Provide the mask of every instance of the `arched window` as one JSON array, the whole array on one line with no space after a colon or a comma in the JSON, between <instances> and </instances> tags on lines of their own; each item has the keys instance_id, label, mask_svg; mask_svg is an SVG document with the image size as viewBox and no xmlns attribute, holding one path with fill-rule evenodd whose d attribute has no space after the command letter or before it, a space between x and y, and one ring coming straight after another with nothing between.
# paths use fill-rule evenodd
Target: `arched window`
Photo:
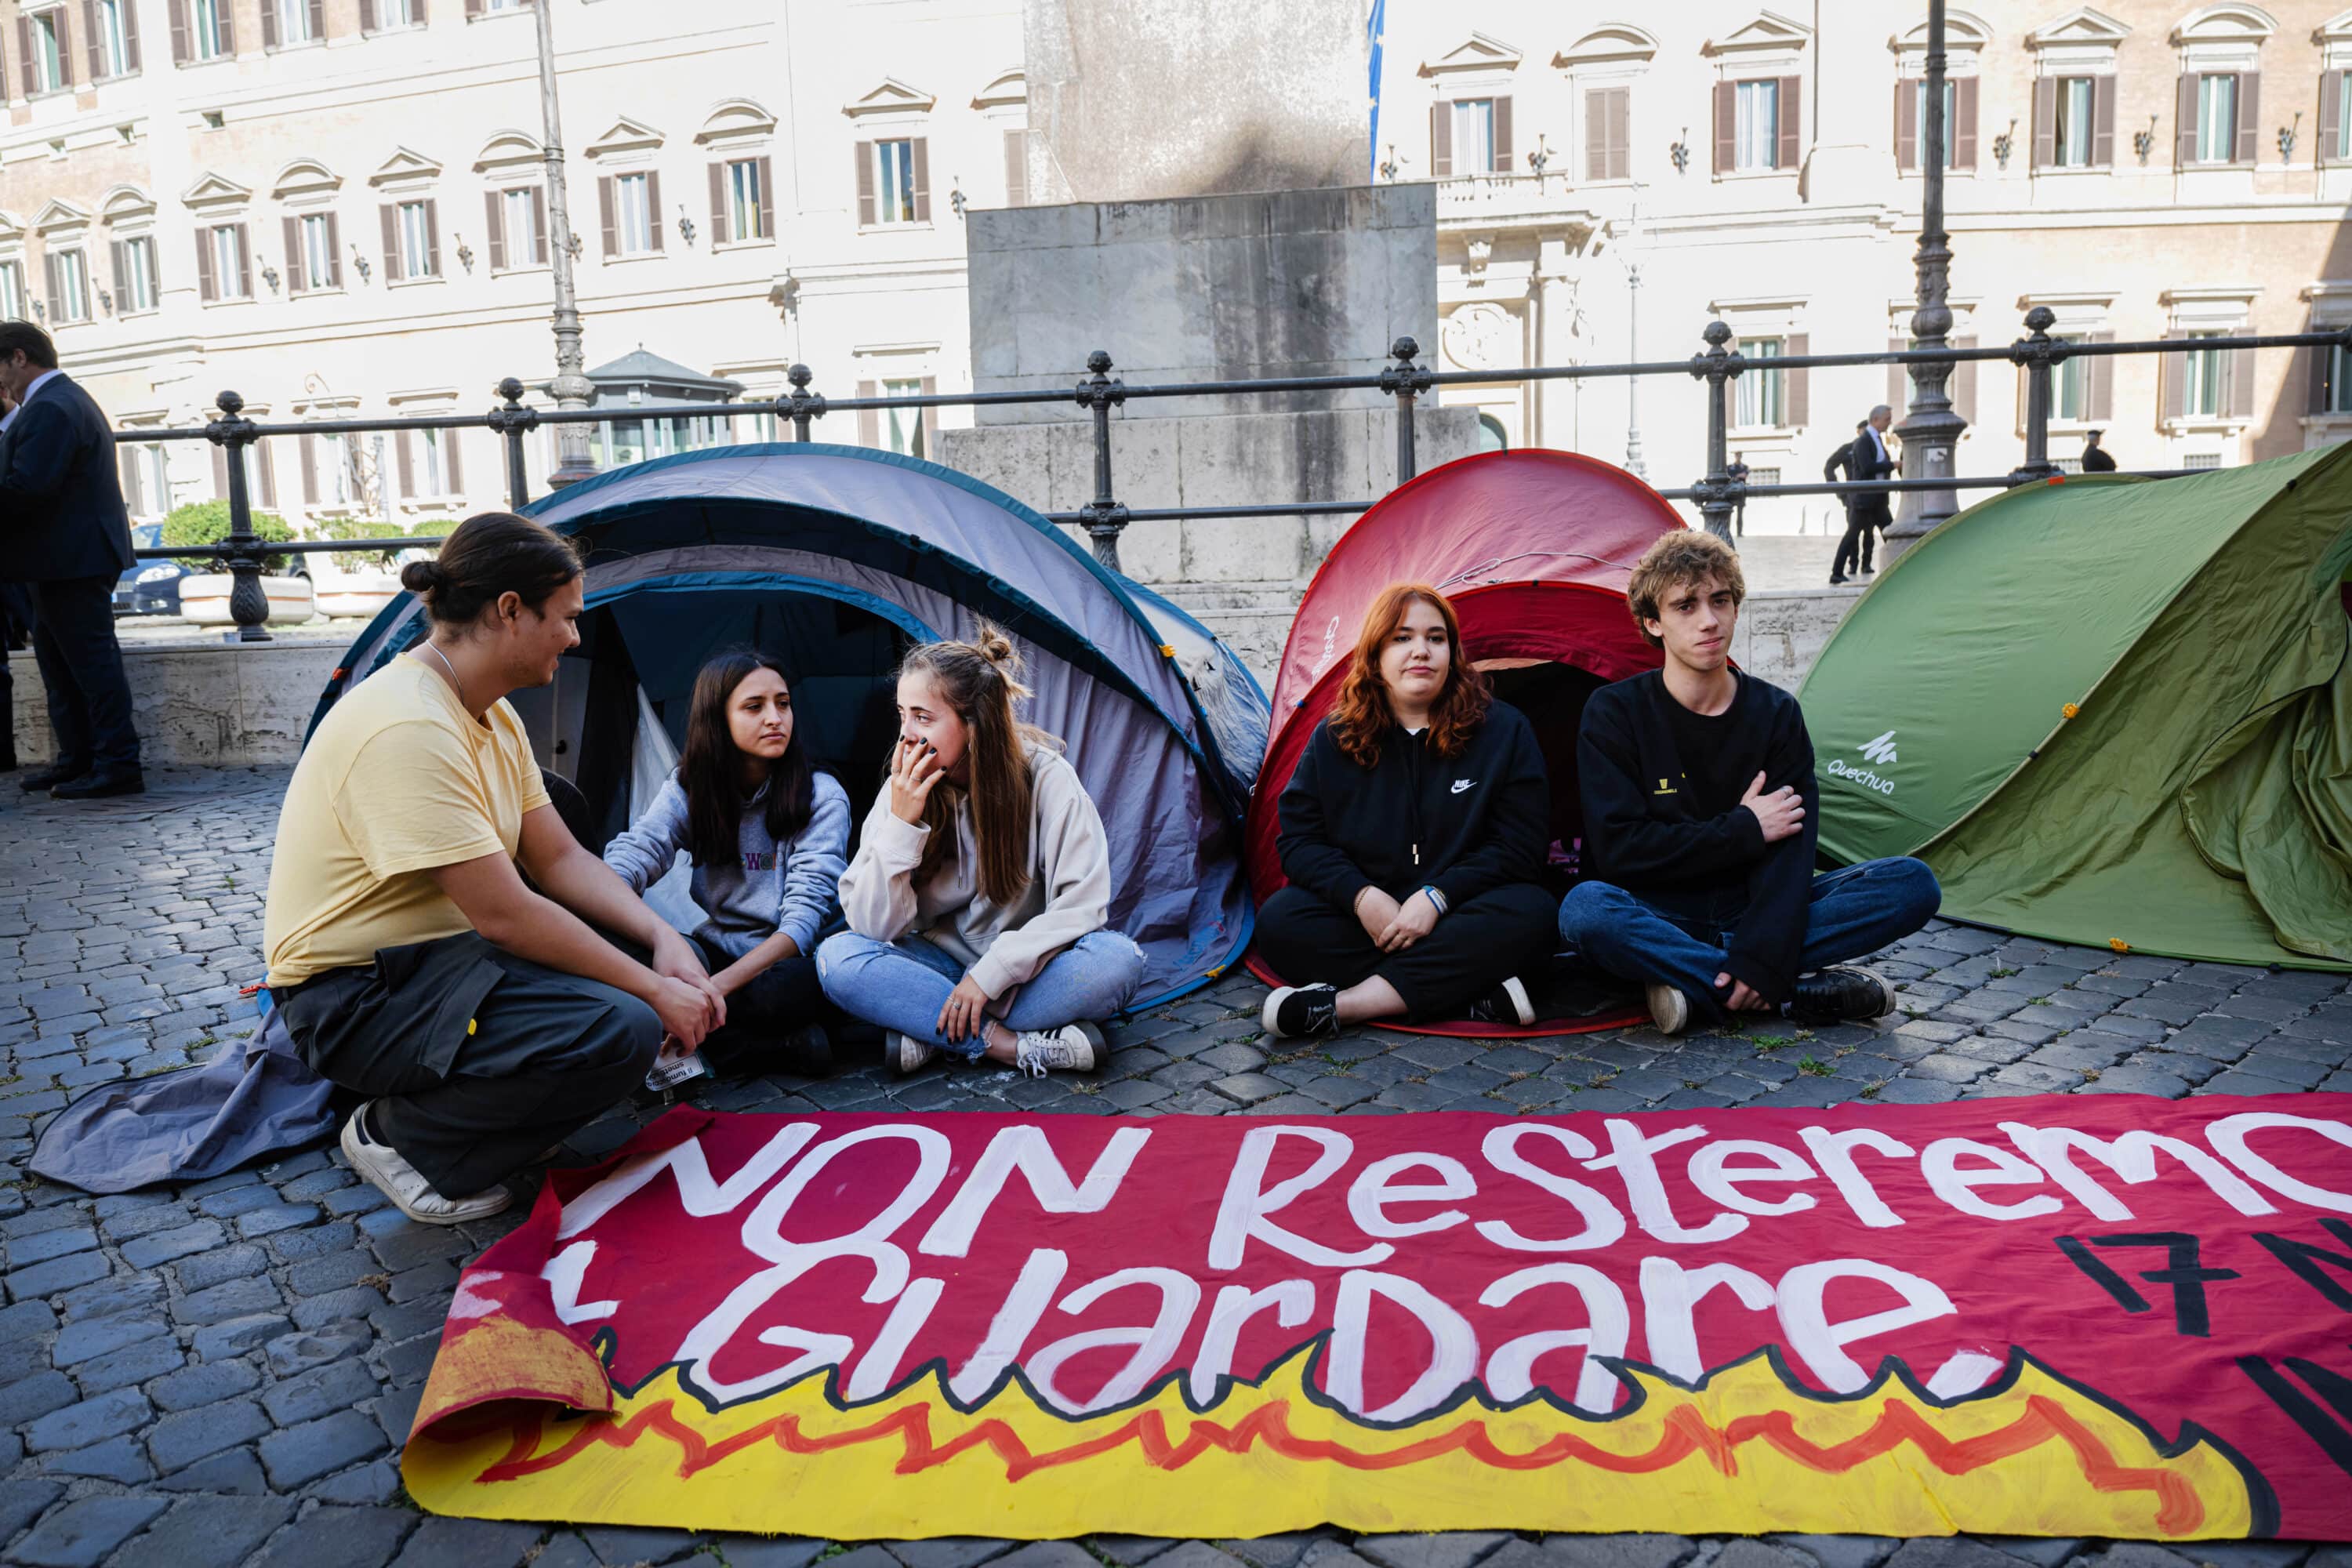
<instances>
[{"instance_id":1,"label":"arched window","mask_svg":"<svg viewBox=\"0 0 2352 1568\"><path fill-rule=\"evenodd\" d=\"M1504 426L1494 415L1481 412L1478 416L1478 450L1482 452L1504 451L1508 449L1509 443Z\"/></svg>"}]
</instances>

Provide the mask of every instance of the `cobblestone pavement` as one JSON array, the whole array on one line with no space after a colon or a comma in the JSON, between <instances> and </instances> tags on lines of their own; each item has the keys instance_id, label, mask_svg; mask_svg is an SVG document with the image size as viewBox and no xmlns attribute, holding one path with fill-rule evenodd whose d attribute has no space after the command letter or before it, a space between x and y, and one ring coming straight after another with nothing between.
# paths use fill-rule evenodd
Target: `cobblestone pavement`
<instances>
[{"instance_id":1,"label":"cobblestone pavement","mask_svg":"<svg viewBox=\"0 0 2352 1568\"><path fill-rule=\"evenodd\" d=\"M396 1464L460 1265L525 1212L456 1231L409 1224L325 1149L181 1189L96 1199L23 1175L35 1126L84 1086L182 1067L253 1026L237 987L258 977L262 901L282 771L159 771L146 797L70 807L0 786L0 1559L30 1564L410 1564L558 1568L693 1561L702 1568L791 1568L830 1556L843 1568L2052 1568L2075 1561L2116 1568L2352 1568L2352 1553L2291 1544L2156 1546L2063 1541L1521 1536L1490 1533L1352 1538L1335 1530L1222 1543L1097 1538L1081 1544L961 1541L868 1544L428 1519L405 1499ZM1956 927L1933 930L1886 955L1910 1015L1877 1026L1666 1039L1644 1029L1494 1045L1369 1032L1287 1052L1259 1037L1256 987L1240 979L1123 1026L1108 1071L1091 1080L938 1071L894 1084L877 1068L816 1083L781 1079L716 1087L703 1103L735 1111L1021 1110L1076 1113L1360 1114L1444 1109L1514 1112L1829 1104L1857 1097L1906 1104L2038 1092L2280 1093L2352 1088L2352 1003L2341 980L2068 949ZM570 1141L583 1160L615 1148L659 1109L621 1108Z\"/></svg>"}]
</instances>

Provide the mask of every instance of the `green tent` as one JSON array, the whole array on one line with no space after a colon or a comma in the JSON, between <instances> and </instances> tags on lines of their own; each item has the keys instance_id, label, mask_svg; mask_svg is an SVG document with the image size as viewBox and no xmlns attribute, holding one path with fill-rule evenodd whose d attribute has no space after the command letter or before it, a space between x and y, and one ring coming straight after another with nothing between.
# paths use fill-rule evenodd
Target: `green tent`
<instances>
[{"instance_id":1,"label":"green tent","mask_svg":"<svg viewBox=\"0 0 2352 1568\"><path fill-rule=\"evenodd\" d=\"M1948 917L2044 938L2221 962L2352 969L2352 633L2343 586L2352 557L2352 447L2334 447L2166 481L2072 478L2003 492L1966 510L1916 543L1861 597L1824 649L1800 692L1818 757L1823 853L1841 862L1916 854L1939 874Z\"/></svg>"}]
</instances>

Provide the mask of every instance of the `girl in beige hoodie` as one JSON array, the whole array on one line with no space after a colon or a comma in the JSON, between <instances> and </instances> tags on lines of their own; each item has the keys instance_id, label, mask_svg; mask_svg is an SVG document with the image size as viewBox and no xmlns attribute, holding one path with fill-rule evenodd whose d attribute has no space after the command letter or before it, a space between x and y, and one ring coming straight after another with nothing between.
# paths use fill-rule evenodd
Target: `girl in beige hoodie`
<instances>
[{"instance_id":1,"label":"girl in beige hoodie","mask_svg":"<svg viewBox=\"0 0 2352 1568\"><path fill-rule=\"evenodd\" d=\"M1015 719L1019 663L1008 637L983 622L972 642L940 642L915 647L901 664L897 699L901 729L887 783L866 817L860 849L838 884L847 930L819 945L817 966L827 996L845 1012L886 1029L886 1057L898 1073L916 1071L942 1048L973 1061L990 1058L1040 1076L1049 1069L1092 1070L1108 1057L1098 1021L1118 1011L1141 980L1145 958L1135 942L1106 928L1110 889L1106 834L1097 809L1055 738Z\"/></svg>"}]
</instances>

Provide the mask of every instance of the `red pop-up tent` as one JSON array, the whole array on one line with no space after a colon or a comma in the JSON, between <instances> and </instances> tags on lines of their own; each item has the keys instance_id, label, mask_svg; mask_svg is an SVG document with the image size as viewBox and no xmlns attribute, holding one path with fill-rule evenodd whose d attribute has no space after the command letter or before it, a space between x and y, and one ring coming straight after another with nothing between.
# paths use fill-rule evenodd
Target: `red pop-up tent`
<instances>
[{"instance_id":1,"label":"red pop-up tent","mask_svg":"<svg viewBox=\"0 0 2352 1568\"><path fill-rule=\"evenodd\" d=\"M1461 622L1464 655L1488 672L1498 698L1528 714L1543 746L1553 799L1552 870L1564 881L1572 875L1582 831L1575 768L1577 730L1585 699L1597 686L1660 666L1661 655L1640 636L1627 610L1625 588L1633 565L1656 537L1685 526L1667 503L1640 479L1604 462L1565 451L1528 449L1473 455L1423 473L1376 503L1334 547L1305 593L1276 676L1271 738L1245 824L1245 862L1255 895L1261 903L1286 883L1276 857L1277 802L1314 731L1336 698L1366 609L1383 589L1399 581L1428 582L1446 596ZM1475 1035L1559 1033L1618 1026L1643 1016L1612 1009L1604 1016L1546 1020L1527 1030L1502 1031L1490 1025L1429 1023L1423 1032ZM1253 953L1252 971L1273 984L1278 979Z\"/></svg>"}]
</instances>

